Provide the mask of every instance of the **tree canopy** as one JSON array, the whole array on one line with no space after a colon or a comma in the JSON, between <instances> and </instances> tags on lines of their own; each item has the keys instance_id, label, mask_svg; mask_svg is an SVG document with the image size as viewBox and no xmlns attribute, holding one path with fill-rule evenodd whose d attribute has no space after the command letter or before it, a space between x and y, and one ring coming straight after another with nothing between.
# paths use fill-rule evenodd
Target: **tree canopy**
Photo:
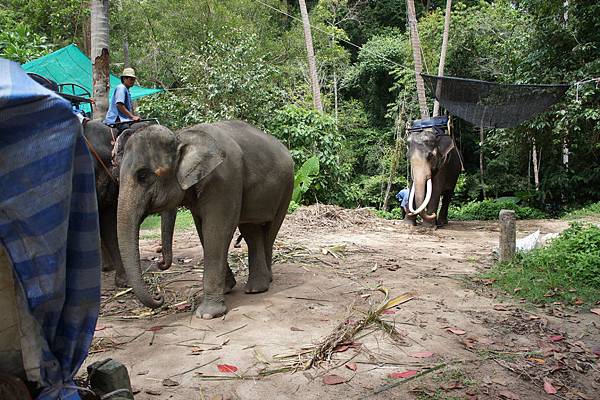
<instances>
[{"instance_id":1,"label":"tree canopy","mask_svg":"<svg viewBox=\"0 0 600 400\"><path fill-rule=\"evenodd\" d=\"M303 201L332 202L346 206L381 206L391 164L398 166L393 183L395 190L406 184L406 161L404 155L394 164L397 137L402 140L405 122L419 117L404 0L307 0L325 114L314 113L298 2L293 0L112 0L110 12L110 52L112 73L124 68L124 43L128 43L129 57L142 85L169 89L163 94L141 100L138 110L175 129L196 123L229 118L246 119L273 134L289 145L298 166L315 154L320 160L320 173ZM456 192L460 201L482 200L482 187L488 197L516 196L529 205L544 209L553 209L600 200L600 88L595 82L572 87L562 101L541 115L513 129L499 129L489 132L482 147L486 172L483 183L479 178L479 134L466 121L454 120L454 133L466 164ZM471 0L453 2L446 75L505 83L571 83L600 76L600 3L557 0ZM7 0L0 7L0 56L23 63L73 42L89 52L89 11L84 1ZM425 72L436 74L442 39L445 2L416 1ZM532 147L536 144L541 185L537 191L533 182ZM564 147L570 152L568 166L563 163Z\"/></svg>"}]
</instances>

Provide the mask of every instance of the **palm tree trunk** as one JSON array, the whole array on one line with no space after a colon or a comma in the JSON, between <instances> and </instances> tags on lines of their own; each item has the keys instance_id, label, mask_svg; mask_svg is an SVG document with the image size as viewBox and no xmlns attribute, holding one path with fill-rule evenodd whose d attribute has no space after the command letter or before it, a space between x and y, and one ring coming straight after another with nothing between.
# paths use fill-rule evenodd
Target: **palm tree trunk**
<instances>
[{"instance_id":1,"label":"palm tree trunk","mask_svg":"<svg viewBox=\"0 0 600 400\"><path fill-rule=\"evenodd\" d=\"M108 102L110 86L109 79L109 65L110 61L109 54L109 0L91 0L91 53L93 80L93 97L96 103L96 107L94 111L94 119L103 119L108 109Z\"/></svg>"},{"instance_id":2,"label":"palm tree trunk","mask_svg":"<svg viewBox=\"0 0 600 400\"><path fill-rule=\"evenodd\" d=\"M426 101L424 83L420 74L422 70L421 49L417 25L416 13L414 4L414 0L407 0L407 7L410 29L410 35L414 61L416 83L420 112L423 119L429 118L429 113Z\"/></svg>"},{"instance_id":3,"label":"palm tree trunk","mask_svg":"<svg viewBox=\"0 0 600 400\"><path fill-rule=\"evenodd\" d=\"M438 76L443 76L444 72L445 62L448 44L450 22L451 8L452 0L447 0L446 5L445 20L442 45L439 63L438 72ZM441 81L438 80L436 87L436 98L434 102L433 117L439 116L439 111L440 107L439 103L437 99L440 95L441 89Z\"/></svg>"},{"instance_id":4,"label":"palm tree trunk","mask_svg":"<svg viewBox=\"0 0 600 400\"><path fill-rule=\"evenodd\" d=\"M307 51L307 55L309 67L309 71L312 89L314 107L318 112L323 113L323 108L321 100L318 76L317 74L315 57L314 52L311 31L305 0L299 0L300 9L302 18L305 40Z\"/></svg>"}]
</instances>

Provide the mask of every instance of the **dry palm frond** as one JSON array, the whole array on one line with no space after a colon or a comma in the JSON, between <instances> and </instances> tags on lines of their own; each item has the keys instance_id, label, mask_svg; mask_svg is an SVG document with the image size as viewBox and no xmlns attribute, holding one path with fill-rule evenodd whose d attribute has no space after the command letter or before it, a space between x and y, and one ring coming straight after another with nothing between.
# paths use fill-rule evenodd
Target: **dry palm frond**
<instances>
[{"instance_id":1,"label":"dry palm frond","mask_svg":"<svg viewBox=\"0 0 600 400\"><path fill-rule=\"evenodd\" d=\"M377 307L371 308L366 312L362 318L355 320L353 315L354 307L350 306L350 311L344 321L340 322L336 328L318 344L311 346L293 354L277 357L273 357L283 360L284 366L273 370L265 370L260 373L263 375L270 375L276 373L303 370L307 370L324 361L331 361L332 356L341 346L351 346L356 344L352 341L357 334L366 328L372 326L383 330L396 340L401 338L401 334L396 330L394 326L380 319L381 314L386 310L408 301L412 299L416 296L416 292L408 292L389 300L389 291L384 288L379 288L385 295L384 299Z\"/></svg>"}]
</instances>

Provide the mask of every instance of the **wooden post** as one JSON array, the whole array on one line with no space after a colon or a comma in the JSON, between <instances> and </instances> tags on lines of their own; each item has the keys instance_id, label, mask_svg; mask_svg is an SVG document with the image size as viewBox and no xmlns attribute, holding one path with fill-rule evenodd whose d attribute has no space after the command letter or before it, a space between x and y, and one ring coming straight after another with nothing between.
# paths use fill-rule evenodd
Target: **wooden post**
<instances>
[{"instance_id":1,"label":"wooden post","mask_svg":"<svg viewBox=\"0 0 600 400\"><path fill-rule=\"evenodd\" d=\"M501 262L510 260L514 257L516 248L516 215L515 211L502 209L499 214L500 228L499 253Z\"/></svg>"}]
</instances>

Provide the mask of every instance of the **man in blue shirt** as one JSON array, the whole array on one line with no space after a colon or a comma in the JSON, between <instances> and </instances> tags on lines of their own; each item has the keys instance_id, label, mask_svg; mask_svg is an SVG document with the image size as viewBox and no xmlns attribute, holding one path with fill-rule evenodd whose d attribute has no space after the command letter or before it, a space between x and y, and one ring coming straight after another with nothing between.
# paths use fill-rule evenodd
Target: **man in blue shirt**
<instances>
[{"instance_id":1,"label":"man in blue shirt","mask_svg":"<svg viewBox=\"0 0 600 400\"><path fill-rule=\"evenodd\" d=\"M140 120L140 117L134 114L133 106L129 89L135 84L136 78L134 68L125 68L121 76L121 83L115 88L104 123L110 125L121 122L136 122Z\"/></svg>"},{"instance_id":2,"label":"man in blue shirt","mask_svg":"<svg viewBox=\"0 0 600 400\"><path fill-rule=\"evenodd\" d=\"M405 188L396 194L396 197L401 204L401 207L404 213L403 217L407 214L409 213L408 204L410 192L409 188Z\"/></svg>"}]
</instances>

